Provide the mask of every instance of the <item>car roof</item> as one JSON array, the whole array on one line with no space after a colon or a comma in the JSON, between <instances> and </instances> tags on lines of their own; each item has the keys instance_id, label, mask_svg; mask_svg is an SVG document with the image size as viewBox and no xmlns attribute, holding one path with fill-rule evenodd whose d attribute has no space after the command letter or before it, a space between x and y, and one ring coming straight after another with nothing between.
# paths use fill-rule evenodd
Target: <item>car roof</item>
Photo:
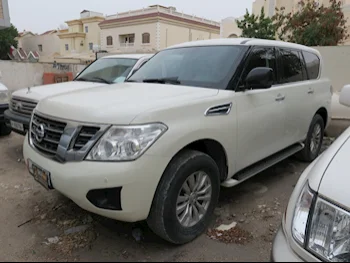
<instances>
[{"instance_id":1,"label":"car roof","mask_svg":"<svg viewBox=\"0 0 350 263\"><path fill-rule=\"evenodd\" d=\"M224 38L222 39L217 39L203 40L183 43L166 48L169 49L188 47L209 46L229 45L233 45L252 46L272 46L296 49L312 52L321 55L316 49L308 47L303 45L287 42L274 40L270 40L250 38Z\"/></svg>"},{"instance_id":2,"label":"car roof","mask_svg":"<svg viewBox=\"0 0 350 263\"><path fill-rule=\"evenodd\" d=\"M102 57L101 58L101 59L112 58L123 58L136 59L140 59L144 57L149 58L147 57L151 57L155 54L124 54L120 55L109 55Z\"/></svg>"}]
</instances>

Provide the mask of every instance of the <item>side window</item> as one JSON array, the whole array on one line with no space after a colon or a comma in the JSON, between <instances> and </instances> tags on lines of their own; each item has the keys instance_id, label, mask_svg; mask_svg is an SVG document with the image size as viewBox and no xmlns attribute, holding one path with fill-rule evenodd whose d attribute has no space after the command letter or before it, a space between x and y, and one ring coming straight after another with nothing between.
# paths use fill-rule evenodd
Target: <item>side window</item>
<instances>
[{"instance_id":1,"label":"side window","mask_svg":"<svg viewBox=\"0 0 350 263\"><path fill-rule=\"evenodd\" d=\"M277 82L277 69L276 58L275 49L273 48L255 48L250 55L247 63L241 78L240 85L238 86L242 87L244 85L244 81L251 70L258 67L268 67L273 69L274 84L278 83Z\"/></svg>"},{"instance_id":2,"label":"side window","mask_svg":"<svg viewBox=\"0 0 350 263\"><path fill-rule=\"evenodd\" d=\"M302 81L304 80L303 71L303 63L299 55L299 52L290 50L283 49L280 51L281 55L281 83L288 83Z\"/></svg>"},{"instance_id":3,"label":"side window","mask_svg":"<svg viewBox=\"0 0 350 263\"><path fill-rule=\"evenodd\" d=\"M303 51L303 53L305 61L308 74L310 80L317 79L319 75L320 67L320 60L317 55L314 54L309 52Z\"/></svg>"}]
</instances>

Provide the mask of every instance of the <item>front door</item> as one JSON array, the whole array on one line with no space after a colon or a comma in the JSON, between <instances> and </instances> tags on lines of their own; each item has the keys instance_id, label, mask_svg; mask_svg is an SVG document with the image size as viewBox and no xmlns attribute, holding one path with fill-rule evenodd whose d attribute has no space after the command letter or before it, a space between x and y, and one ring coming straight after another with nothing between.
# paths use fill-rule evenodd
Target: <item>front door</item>
<instances>
[{"instance_id":1,"label":"front door","mask_svg":"<svg viewBox=\"0 0 350 263\"><path fill-rule=\"evenodd\" d=\"M276 54L275 48L271 47L255 47L251 52L241 78L239 89L236 94L238 135L237 142L237 171L241 170L260 160L273 154L286 147L283 141L283 137L285 126L285 100L284 87L277 85L278 78ZM239 91L244 85L244 80L250 71L257 67L268 67L273 69L274 73L274 85L268 89L260 89Z\"/></svg>"}]
</instances>

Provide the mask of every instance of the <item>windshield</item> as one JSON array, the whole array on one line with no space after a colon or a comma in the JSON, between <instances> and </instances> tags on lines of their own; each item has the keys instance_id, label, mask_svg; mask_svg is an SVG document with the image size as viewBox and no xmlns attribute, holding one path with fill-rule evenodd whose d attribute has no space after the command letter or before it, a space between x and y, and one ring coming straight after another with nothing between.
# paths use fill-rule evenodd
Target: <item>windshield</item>
<instances>
[{"instance_id":1,"label":"windshield","mask_svg":"<svg viewBox=\"0 0 350 263\"><path fill-rule=\"evenodd\" d=\"M109 84L116 83L124 82L138 60L137 59L121 58L105 58L97 60L84 70L75 80L78 81L82 81L101 82Z\"/></svg>"},{"instance_id":2,"label":"windshield","mask_svg":"<svg viewBox=\"0 0 350 263\"><path fill-rule=\"evenodd\" d=\"M157 83L181 85L219 89L225 89L237 68L247 48L244 46L204 46L200 47L190 47L170 49L159 52L132 76L126 81L135 82Z\"/></svg>"}]
</instances>

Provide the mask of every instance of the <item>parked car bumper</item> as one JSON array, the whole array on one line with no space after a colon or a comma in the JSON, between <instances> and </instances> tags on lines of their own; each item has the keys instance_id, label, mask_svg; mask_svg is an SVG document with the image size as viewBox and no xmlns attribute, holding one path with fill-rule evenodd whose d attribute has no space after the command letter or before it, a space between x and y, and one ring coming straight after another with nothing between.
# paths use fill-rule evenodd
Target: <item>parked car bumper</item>
<instances>
[{"instance_id":1,"label":"parked car bumper","mask_svg":"<svg viewBox=\"0 0 350 263\"><path fill-rule=\"evenodd\" d=\"M26 116L21 115L14 113L8 109L4 112L5 121L6 125L10 128L15 132L22 135L25 135L29 129L30 121L31 118ZM12 128L11 121L15 122L23 126L23 130L17 129L13 127Z\"/></svg>"},{"instance_id":2,"label":"parked car bumper","mask_svg":"<svg viewBox=\"0 0 350 263\"><path fill-rule=\"evenodd\" d=\"M147 219L159 181L169 161L166 157L159 157L143 155L140 159L132 162L95 162L91 161L60 163L43 156L34 149L28 142L28 135L26 135L23 150L24 158L27 165L29 161L41 167L50 173L52 186L56 190L70 199L83 209L102 216L117 220L128 222L135 222ZM112 203L116 206L112 208L101 208L101 195L106 194L104 203ZM114 200L110 200L109 192Z\"/></svg>"},{"instance_id":3,"label":"parked car bumper","mask_svg":"<svg viewBox=\"0 0 350 263\"><path fill-rule=\"evenodd\" d=\"M4 104L0 105L0 124L1 124L5 122L4 112L8 109L8 104Z\"/></svg>"},{"instance_id":4,"label":"parked car bumper","mask_svg":"<svg viewBox=\"0 0 350 263\"><path fill-rule=\"evenodd\" d=\"M278 231L273 243L272 251L271 256L271 262L322 262L317 258L313 256L313 255L303 248L299 246L296 248L298 252L299 253L296 253L288 241L288 239L285 234L285 233L282 226Z\"/></svg>"}]
</instances>

